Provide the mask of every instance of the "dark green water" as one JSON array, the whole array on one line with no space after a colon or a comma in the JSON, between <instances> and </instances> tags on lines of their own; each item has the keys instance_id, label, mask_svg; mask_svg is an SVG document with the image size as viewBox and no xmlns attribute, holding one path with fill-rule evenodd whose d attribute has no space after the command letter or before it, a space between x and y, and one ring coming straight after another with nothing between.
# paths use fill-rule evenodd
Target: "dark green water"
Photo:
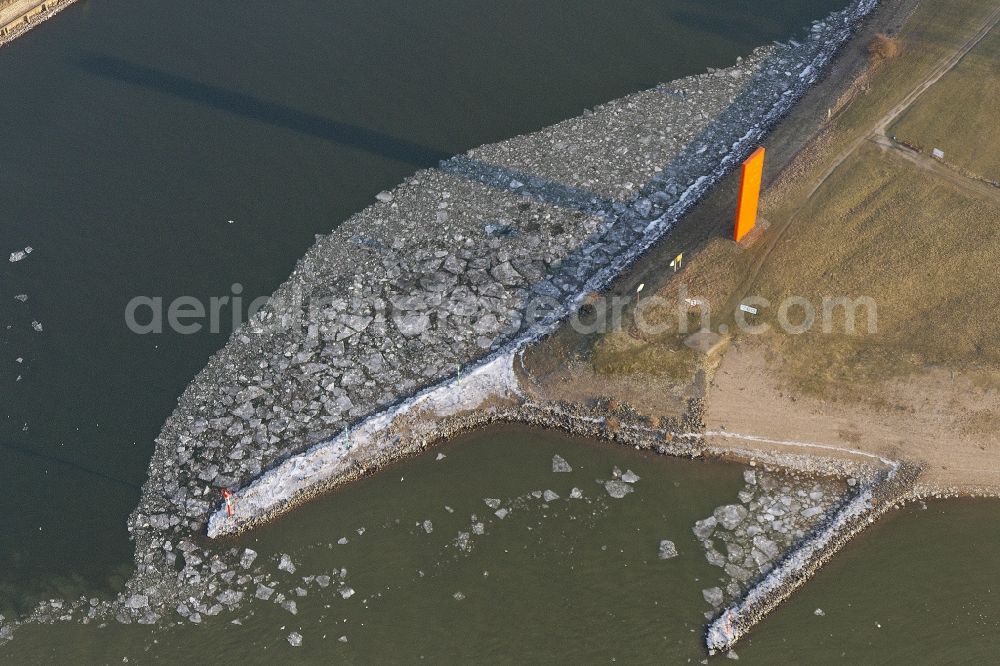
<instances>
[{"instance_id":1,"label":"dark green water","mask_svg":"<svg viewBox=\"0 0 1000 666\"><path fill-rule=\"evenodd\" d=\"M124 326L124 306L134 296L225 296L239 282L246 300L274 290L312 241L414 170L483 142L499 140L578 114L588 106L711 66L726 65L755 45L787 36L841 4L842 0L567 2L229 1L84 0L0 52L0 486L0 610L27 609L40 597L111 590L127 572L132 553L124 527L145 476L153 440L180 392L231 330L224 316L222 334L137 336ZM29 244L35 250L25 262L7 263L6 255Z\"/></svg>"},{"instance_id":2,"label":"dark green water","mask_svg":"<svg viewBox=\"0 0 1000 666\"><path fill-rule=\"evenodd\" d=\"M689 527L743 487L740 467L672 459L521 428L506 428L467 436L311 504L286 519L233 543L254 547L272 571L280 553L288 553L298 568L294 575L281 573L279 591L302 585L310 589L294 616L272 603L253 601L237 614L206 618L202 625L96 627L71 624L24 627L0 652L2 663L148 663L152 662L345 663L455 662L528 663L630 662L683 663L704 659L701 640L706 608L700 589L718 583L719 570L709 565ZM995 503L939 503L892 514L856 541L737 649L742 663L991 663L1000 646L1000 564L996 559ZM607 479L614 464L640 475L634 494L612 500L594 479ZM343 569L355 594L345 600L336 590L302 583L302 578ZM486 524L485 534L472 536L468 552L455 546L456 535L478 520ZM482 500L492 496L515 508L504 520L495 519ZM678 558L658 560L657 543L666 537L677 543ZM551 459L558 452L575 468L568 474L552 474ZM561 497L546 504L529 493L551 488ZM286 638L293 630L303 636L302 646L291 648ZM583 489L584 499L568 499L573 486Z\"/></svg>"}]
</instances>

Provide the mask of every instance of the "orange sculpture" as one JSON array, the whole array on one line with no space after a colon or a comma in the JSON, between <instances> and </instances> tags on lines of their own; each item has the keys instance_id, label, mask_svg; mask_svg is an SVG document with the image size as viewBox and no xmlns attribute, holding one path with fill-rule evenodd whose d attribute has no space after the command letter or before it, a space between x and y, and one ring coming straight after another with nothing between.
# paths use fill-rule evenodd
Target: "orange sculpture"
<instances>
[{"instance_id":1,"label":"orange sculpture","mask_svg":"<svg viewBox=\"0 0 1000 666\"><path fill-rule=\"evenodd\" d=\"M741 180L738 197L734 230L734 240L738 242L753 229L756 224L765 152L765 148L761 145L742 163Z\"/></svg>"}]
</instances>

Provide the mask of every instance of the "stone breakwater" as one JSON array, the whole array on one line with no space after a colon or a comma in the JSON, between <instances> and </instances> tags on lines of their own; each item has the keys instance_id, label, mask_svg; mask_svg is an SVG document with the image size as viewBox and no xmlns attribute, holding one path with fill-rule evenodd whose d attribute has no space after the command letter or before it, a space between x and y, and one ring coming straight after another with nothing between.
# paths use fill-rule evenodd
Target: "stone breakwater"
<instances>
[{"instance_id":1,"label":"stone breakwater","mask_svg":"<svg viewBox=\"0 0 1000 666\"><path fill-rule=\"evenodd\" d=\"M850 540L889 510L898 506L910 498L915 481L921 469L917 466L900 462L882 471L861 484L856 494L845 502L837 511L827 518L811 536L790 552L736 603L723 611L707 628L705 640L710 653L729 649L755 625L809 579Z\"/></svg>"},{"instance_id":2,"label":"stone breakwater","mask_svg":"<svg viewBox=\"0 0 1000 666\"><path fill-rule=\"evenodd\" d=\"M453 370L490 351L489 364L543 334L579 306L585 294L601 289L672 226L678 217L754 144L815 78L849 31L854 15L846 11L815 25L806 44L759 49L737 68L684 80L613 102L584 117L571 120L534 134L478 149L443 163L438 170L418 174L416 186L383 193L371 214L396 218L390 228L411 236L439 227L430 248L419 249L410 263L401 255L410 245L397 236L387 247L377 223L368 227L363 241L389 273L381 290L354 283L329 296L335 300L354 286L358 305L347 307L346 330L320 330L331 309L307 321L325 341L335 334L340 368L312 359L317 350L292 350L314 371L308 379L337 394L333 410L315 402L322 392L309 394L310 406L325 425L344 426L342 405L352 407L347 416L371 414L373 398L390 404L400 396L388 393L384 384L419 386L439 380L431 393L462 392L453 383ZM383 455L368 445L348 447L349 433L342 433L277 466L238 494L251 497L233 519L217 510L207 529L212 536L235 532L286 505L309 484L325 487L365 455ZM358 426L366 434L416 403L398 403ZM381 325L374 354L368 329L373 318ZM262 417L236 395L236 401L250 420ZM391 334L411 344L402 355ZM420 359L417 368L406 368L407 357ZM361 384L372 386L368 394L352 388ZM507 217L499 217L498 203L505 204ZM320 343L319 355L329 354L328 345ZM426 220L414 227L413 214ZM220 418L236 415L227 409Z\"/></svg>"},{"instance_id":3,"label":"stone breakwater","mask_svg":"<svg viewBox=\"0 0 1000 666\"><path fill-rule=\"evenodd\" d=\"M236 333L187 388L157 439L148 481L128 527L136 543L136 571L116 611L119 621L155 621L170 599L200 596L206 585L228 585L225 546L197 545L221 503L220 489L237 488L237 506L253 493L254 482L275 483L289 492L270 501L262 491L243 524L253 524L319 491L373 469L420 446L400 425L421 409L488 409L490 399L482 392L467 393L468 381L503 388L489 364L512 357L523 345L550 330L591 292L600 290L665 233L706 191L758 144L766 132L812 84L875 0L861 0L813 25L803 40L758 48L734 67L682 79L617 100L536 133L478 149L417 174L314 244L264 308ZM177 544L186 543L187 556L178 559Z\"/></svg>"}]
</instances>

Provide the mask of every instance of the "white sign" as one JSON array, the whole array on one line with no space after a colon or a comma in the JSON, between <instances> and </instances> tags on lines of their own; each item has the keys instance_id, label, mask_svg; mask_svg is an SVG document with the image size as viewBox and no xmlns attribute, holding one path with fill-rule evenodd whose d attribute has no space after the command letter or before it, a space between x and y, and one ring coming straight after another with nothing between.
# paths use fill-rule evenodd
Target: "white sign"
<instances>
[{"instance_id":1,"label":"white sign","mask_svg":"<svg viewBox=\"0 0 1000 666\"><path fill-rule=\"evenodd\" d=\"M744 304L739 304L739 308L741 311L756 315L759 311L755 308Z\"/></svg>"}]
</instances>

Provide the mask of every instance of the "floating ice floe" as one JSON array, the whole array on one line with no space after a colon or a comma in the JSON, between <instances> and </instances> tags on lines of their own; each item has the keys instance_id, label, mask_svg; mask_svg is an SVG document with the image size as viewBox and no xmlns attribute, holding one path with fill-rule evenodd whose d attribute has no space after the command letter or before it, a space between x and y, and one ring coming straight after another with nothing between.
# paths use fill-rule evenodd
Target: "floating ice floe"
<instances>
[{"instance_id":1,"label":"floating ice floe","mask_svg":"<svg viewBox=\"0 0 1000 666\"><path fill-rule=\"evenodd\" d=\"M624 498L628 494L634 492L634 487L618 479L604 482L605 491L613 498L618 499Z\"/></svg>"},{"instance_id":2,"label":"floating ice floe","mask_svg":"<svg viewBox=\"0 0 1000 666\"><path fill-rule=\"evenodd\" d=\"M572 472L572 468L566 460L557 454L553 456L552 463L552 469L553 473L567 473Z\"/></svg>"},{"instance_id":3,"label":"floating ice floe","mask_svg":"<svg viewBox=\"0 0 1000 666\"><path fill-rule=\"evenodd\" d=\"M711 588L703 589L702 592L705 601L712 605L713 607L717 607L721 606L724 600L724 592L718 587L713 587Z\"/></svg>"},{"instance_id":4,"label":"floating ice floe","mask_svg":"<svg viewBox=\"0 0 1000 666\"><path fill-rule=\"evenodd\" d=\"M287 639L290 645L294 647L298 647L302 645L303 638L301 634L297 632L292 632L288 635Z\"/></svg>"},{"instance_id":5,"label":"floating ice floe","mask_svg":"<svg viewBox=\"0 0 1000 666\"><path fill-rule=\"evenodd\" d=\"M258 555L257 552L248 548L244 550L244 551L241 557L240 564L245 569L249 569L252 565Z\"/></svg>"},{"instance_id":6,"label":"floating ice floe","mask_svg":"<svg viewBox=\"0 0 1000 666\"><path fill-rule=\"evenodd\" d=\"M278 569L285 571L291 574L295 574L296 568L288 554L281 554Z\"/></svg>"},{"instance_id":7,"label":"floating ice floe","mask_svg":"<svg viewBox=\"0 0 1000 666\"><path fill-rule=\"evenodd\" d=\"M659 559L670 559L678 556L678 551L673 541L667 540L661 540L659 544Z\"/></svg>"},{"instance_id":8,"label":"floating ice floe","mask_svg":"<svg viewBox=\"0 0 1000 666\"><path fill-rule=\"evenodd\" d=\"M18 262L26 258L34 249L30 246L26 246L23 250L15 251L11 253L8 260L12 263Z\"/></svg>"}]
</instances>

